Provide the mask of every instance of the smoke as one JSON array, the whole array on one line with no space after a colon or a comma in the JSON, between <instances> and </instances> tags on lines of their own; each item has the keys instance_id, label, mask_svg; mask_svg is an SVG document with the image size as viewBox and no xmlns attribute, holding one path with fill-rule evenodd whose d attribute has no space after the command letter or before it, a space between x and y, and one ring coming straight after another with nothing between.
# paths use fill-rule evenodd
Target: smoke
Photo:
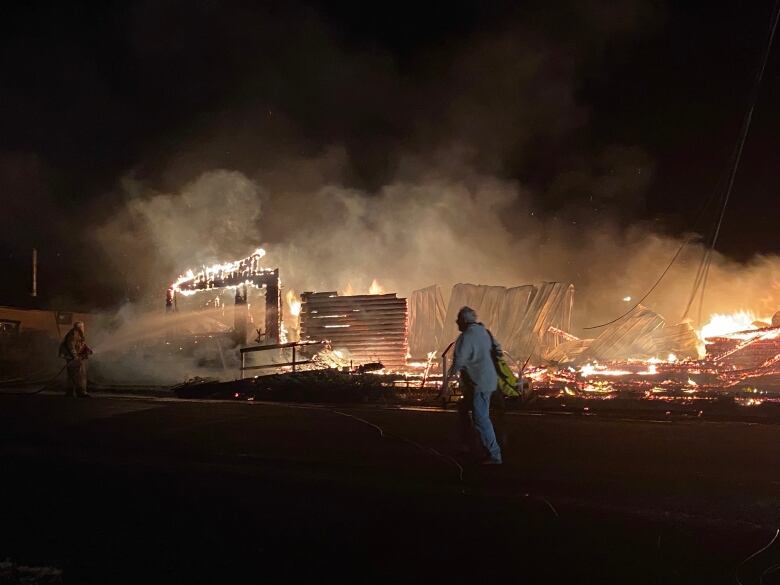
<instances>
[{"instance_id":1,"label":"smoke","mask_svg":"<svg viewBox=\"0 0 780 585\"><path fill-rule=\"evenodd\" d=\"M179 267L145 281L153 285L144 292L161 305L166 283L189 266L244 257L261 244L267 249L266 265L280 268L284 286L297 290L344 290L348 283L358 292L366 292L375 277L388 290L407 295L413 290L436 282L446 290L457 282L511 286L548 280L572 282L576 286L575 321L577 329L612 319L628 308L625 296L637 300L649 290L681 245L681 239L658 233L643 224L625 226L607 213L602 221L579 224L576 211L551 216L536 211L536 196L517 183L477 174L466 175L462 169L455 180L433 170L426 176L392 182L373 194L328 183L312 190L289 189L275 202L274 189L236 172L212 171L204 174L177 194L158 194L134 198L124 212L135 219L133 237L117 237L116 228L127 224L119 219L101 231L104 245L119 241L152 242L155 253L130 268L139 275L152 266ZM744 265L716 255L711 270L703 313L728 312L745 308L771 315L777 308L780 277L780 261L775 257L758 257ZM688 246L654 293L644 303L674 322L682 317L703 247L694 242Z\"/></svg>"},{"instance_id":2,"label":"smoke","mask_svg":"<svg viewBox=\"0 0 780 585\"><path fill-rule=\"evenodd\" d=\"M236 6L221 11L194 10L176 31L177 47L195 46L232 65L217 75L204 71L203 87L233 83L238 91L226 93L216 115L199 119L171 149L147 153L120 184L122 207L96 231L96 237L129 299L149 299L187 268L245 256L261 244L269 250L268 262L281 269L283 282L297 290L343 289L348 284L365 291L374 278L402 294L436 280L443 286L463 280L512 284L518 279L565 278L565 270L549 269L566 257L559 250L580 245L582 231L595 224L607 224L640 208L653 168L640 147L611 144L583 148L576 135L588 126L589 108L577 96L584 69L603 54L608 43L621 43L652 27L648 2L632 0L615 12L597 3L591 10L574 2L553 16L536 6L501 19L482 14L488 23L445 49L421 43L409 64L382 47L345 41L320 17L307 10L267 14ZM133 40L146 62L162 63L181 58L185 67L194 66L186 51L168 53L168 32L139 25ZM168 11L146 3L136 14L145 22L153 12L170 18ZM208 22L213 31L204 40L200 26ZM279 29L290 35L278 50ZM294 20L296 28L280 26Z\"/></svg>"},{"instance_id":3,"label":"smoke","mask_svg":"<svg viewBox=\"0 0 780 585\"><path fill-rule=\"evenodd\" d=\"M286 289L367 291L373 279L400 295L436 282L446 291L457 282L512 286L551 280L575 284L575 331L615 318L632 306L622 299L642 297L669 263L686 235L674 236L642 219L654 175L653 160L640 145L582 138L592 130L592 112L582 96L583 77L596 74L607 49L615 50L653 29L653 2L634 1L613 10L612 3L574 3L565 14L538 12L535 26L518 17L471 34L452 46L420 49L411 66L381 47L349 46L311 13L280 42L277 24L291 17L239 12L239 18L218 17L198 53L229 64L216 78L197 79L197 68L188 76L186 93L196 93L201 84L217 96L215 114L192 122L169 149L159 148L141 157L116 188L122 203L93 233L113 278L134 303L137 318L144 324L144 311L161 311L166 287L188 268L245 257L260 245L267 249L266 265L279 269ZM702 314L748 309L769 315L780 307L780 260L768 255L741 264L715 254ZM645 304L673 322L682 317L703 248L693 242ZM176 54L167 53L167 31L139 27L136 42L146 57L160 57L160 67L176 68ZM204 38L199 22L212 16L193 12L177 31L179 47ZM157 10L149 3L142 12Z\"/></svg>"},{"instance_id":4,"label":"smoke","mask_svg":"<svg viewBox=\"0 0 780 585\"><path fill-rule=\"evenodd\" d=\"M258 186L240 173L227 171L213 171L204 174L177 193L161 193L143 190L137 182L128 179L124 183L127 199L125 207L107 222L95 230L95 235L107 259L125 282L127 288L135 291L134 298L151 301L152 291L165 290L178 274L185 272L188 268L246 256L256 248L258 224L262 208L261 195Z\"/></svg>"},{"instance_id":5,"label":"smoke","mask_svg":"<svg viewBox=\"0 0 780 585\"><path fill-rule=\"evenodd\" d=\"M136 385L143 384L173 384L197 377L235 379L239 365L229 324L232 313L226 316L226 310L216 308L188 311L171 315L161 311L147 310L128 302L112 314L105 314L92 321L88 332L89 342L95 353L91 360L90 375L92 380L101 383Z\"/></svg>"}]
</instances>

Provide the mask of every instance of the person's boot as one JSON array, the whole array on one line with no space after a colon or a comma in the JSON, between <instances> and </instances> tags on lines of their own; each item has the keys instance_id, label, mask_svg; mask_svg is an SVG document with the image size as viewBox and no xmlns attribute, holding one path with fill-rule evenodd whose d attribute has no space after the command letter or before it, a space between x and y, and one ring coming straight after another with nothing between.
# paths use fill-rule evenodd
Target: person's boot
<instances>
[{"instance_id":1,"label":"person's boot","mask_svg":"<svg viewBox=\"0 0 780 585\"><path fill-rule=\"evenodd\" d=\"M482 465L502 465L502 462L503 463L501 459L495 459L491 457L488 457L480 461L481 466Z\"/></svg>"}]
</instances>

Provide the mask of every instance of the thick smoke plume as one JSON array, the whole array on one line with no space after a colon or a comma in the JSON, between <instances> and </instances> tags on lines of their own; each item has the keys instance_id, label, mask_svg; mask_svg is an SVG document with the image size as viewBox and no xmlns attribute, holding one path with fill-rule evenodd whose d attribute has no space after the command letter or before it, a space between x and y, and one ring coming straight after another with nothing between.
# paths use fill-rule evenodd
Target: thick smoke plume
<instances>
[{"instance_id":1,"label":"thick smoke plume","mask_svg":"<svg viewBox=\"0 0 780 585\"><path fill-rule=\"evenodd\" d=\"M655 3L636 1L613 5L574 3L548 21L523 17L470 35L450 49L419 50L412 66L377 47L348 47L311 13L291 28L278 26L287 16L266 17L241 9L238 19L192 14L192 21L177 29L181 46L204 41L196 22L205 18L213 29L210 56L232 63L214 83L236 87L212 116L200 117L172 148L146 153L116 189L123 202L94 234L125 296L152 313L161 311L166 287L186 269L247 256L259 245L267 249L266 265L279 268L286 289L366 292L373 279L401 295L436 282L446 292L457 282L511 286L550 280L575 284L575 333L620 315L651 287L683 240L639 220L653 176L653 162L640 146L582 138L591 130L589 106L579 96L584 72L593 75L608 46L613 50L653 29ZM779 308L780 259L760 256L742 265L715 255L702 314L749 309L764 317ZM703 247L694 241L645 303L674 323L682 317ZM147 57L171 58L163 49L168 33L142 27L135 42ZM279 47L296 47L296 53L275 55ZM234 45L235 39L251 39L251 45ZM292 36L280 43L279 29Z\"/></svg>"},{"instance_id":2,"label":"thick smoke plume","mask_svg":"<svg viewBox=\"0 0 780 585\"><path fill-rule=\"evenodd\" d=\"M416 288L438 283L447 291L456 282L512 286L549 280L572 282L576 288L575 317L576 329L613 318L629 307L623 298L638 299L652 286L680 245L682 240L653 232L642 225L623 226L607 215L602 223L579 224L575 215L551 217L535 212L534 196L516 183L477 175L454 179L432 172L429 177L393 182L373 194L328 184L309 190L284 190L281 202L274 203L274 190L237 172L213 171L202 175L178 194L155 194L133 198L124 215L100 232L106 246L113 242L155 251L149 255L128 251L134 259L126 267L144 286L145 297L162 304L165 285L187 267L246 256L260 243L268 250L267 265L280 268L284 285L295 290L344 290L348 284L357 292L365 292L375 277L386 289L406 295ZM746 308L767 316L777 310L780 263L776 257L759 257L743 265L716 255L711 269L703 316ZM695 243L689 245L646 304L673 322L681 318L704 247ZM122 234L121 227L132 224L132 233Z\"/></svg>"}]
</instances>

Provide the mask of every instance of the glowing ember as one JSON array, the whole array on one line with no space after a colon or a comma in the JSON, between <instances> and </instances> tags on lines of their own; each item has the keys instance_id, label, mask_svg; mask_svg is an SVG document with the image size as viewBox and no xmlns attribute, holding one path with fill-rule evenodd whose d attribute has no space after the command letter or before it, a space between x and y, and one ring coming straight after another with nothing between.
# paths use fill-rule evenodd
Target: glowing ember
<instances>
[{"instance_id":1,"label":"glowing ember","mask_svg":"<svg viewBox=\"0 0 780 585\"><path fill-rule=\"evenodd\" d=\"M586 364L581 367L579 374L583 377L587 377L595 375L608 376L621 376L631 374L631 372L627 370L613 370L598 364Z\"/></svg>"},{"instance_id":2,"label":"glowing ember","mask_svg":"<svg viewBox=\"0 0 780 585\"><path fill-rule=\"evenodd\" d=\"M756 321L765 321L768 319L758 319L755 314L751 311L742 310L729 315L725 314L712 314L709 321L699 332L700 338L705 339L722 336L733 333L743 331L754 330L758 328L755 324Z\"/></svg>"},{"instance_id":3,"label":"glowing ember","mask_svg":"<svg viewBox=\"0 0 780 585\"><path fill-rule=\"evenodd\" d=\"M649 364L647 370L637 372L638 375L655 375L658 373L656 364Z\"/></svg>"},{"instance_id":4,"label":"glowing ember","mask_svg":"<svg viewBox=\"0 0 780 585\"><path fill-rule=\"evenodd\" d=\"M760 406L764 401L761 399L749 397L745 398L746 397L736 397L735 400L736 403L741 406Z\"/></svg>"}]
</instances>

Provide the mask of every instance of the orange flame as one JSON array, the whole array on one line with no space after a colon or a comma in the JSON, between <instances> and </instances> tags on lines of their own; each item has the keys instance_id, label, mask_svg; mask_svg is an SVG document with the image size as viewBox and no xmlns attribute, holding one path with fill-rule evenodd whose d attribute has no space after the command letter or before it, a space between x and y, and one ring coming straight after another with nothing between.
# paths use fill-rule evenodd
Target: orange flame
<instances>
[{"instance_id":1,"label":"orange flame","mask_svg":"<svg viewBox=\"0 0 780 585\"><path fill-rule=\"evenodd\" d=\"M208 267L204 267L196 273L192 268L182 275L171 285L170 289L176 293L188 296L207 289L192 289L182 288L183 285L197 281L208 281L216 277L220 277L230 273L237 272L248 276L261 270L260 261L266 254L265 249L259 248L247 258L214 265Z\"/></svg>"},{"instance_id":2,"label":"orange flame","mask_svg":"<svg viewBox=\"0 0 780 585\"><path fill-rule=\"evenodd\" d=\"M377 279L375 278L372 282L369 289L369 295L380 295L385 293L384 287L379 284Z\"/></svg>"},{"instance_id":3,"label":"orange flame","mask_svg":"<svg viewBox=\"0 0 780 585\"><path fill-rule=\"evenodd\" d=\"M285 299L288 307L289 313L292 317L299 317L301 310L302 305L301 300L293 290L288 290L285 295Z\"/></svg>"},{"instance_id":4,"label":"orange flame","mask_svg":"<svg viewBox=\"0 0 780 585\"><path fill-rule=\"evenodd\" d=\"M753 311L743 310L731 314L712 314L707 324L703 326L699 333L701 339L705 339L722 336L738 332L758 329L757 322L762 322L771 323L771 317L767 318L757 318Z\"/></svg>"}]
</instances>

